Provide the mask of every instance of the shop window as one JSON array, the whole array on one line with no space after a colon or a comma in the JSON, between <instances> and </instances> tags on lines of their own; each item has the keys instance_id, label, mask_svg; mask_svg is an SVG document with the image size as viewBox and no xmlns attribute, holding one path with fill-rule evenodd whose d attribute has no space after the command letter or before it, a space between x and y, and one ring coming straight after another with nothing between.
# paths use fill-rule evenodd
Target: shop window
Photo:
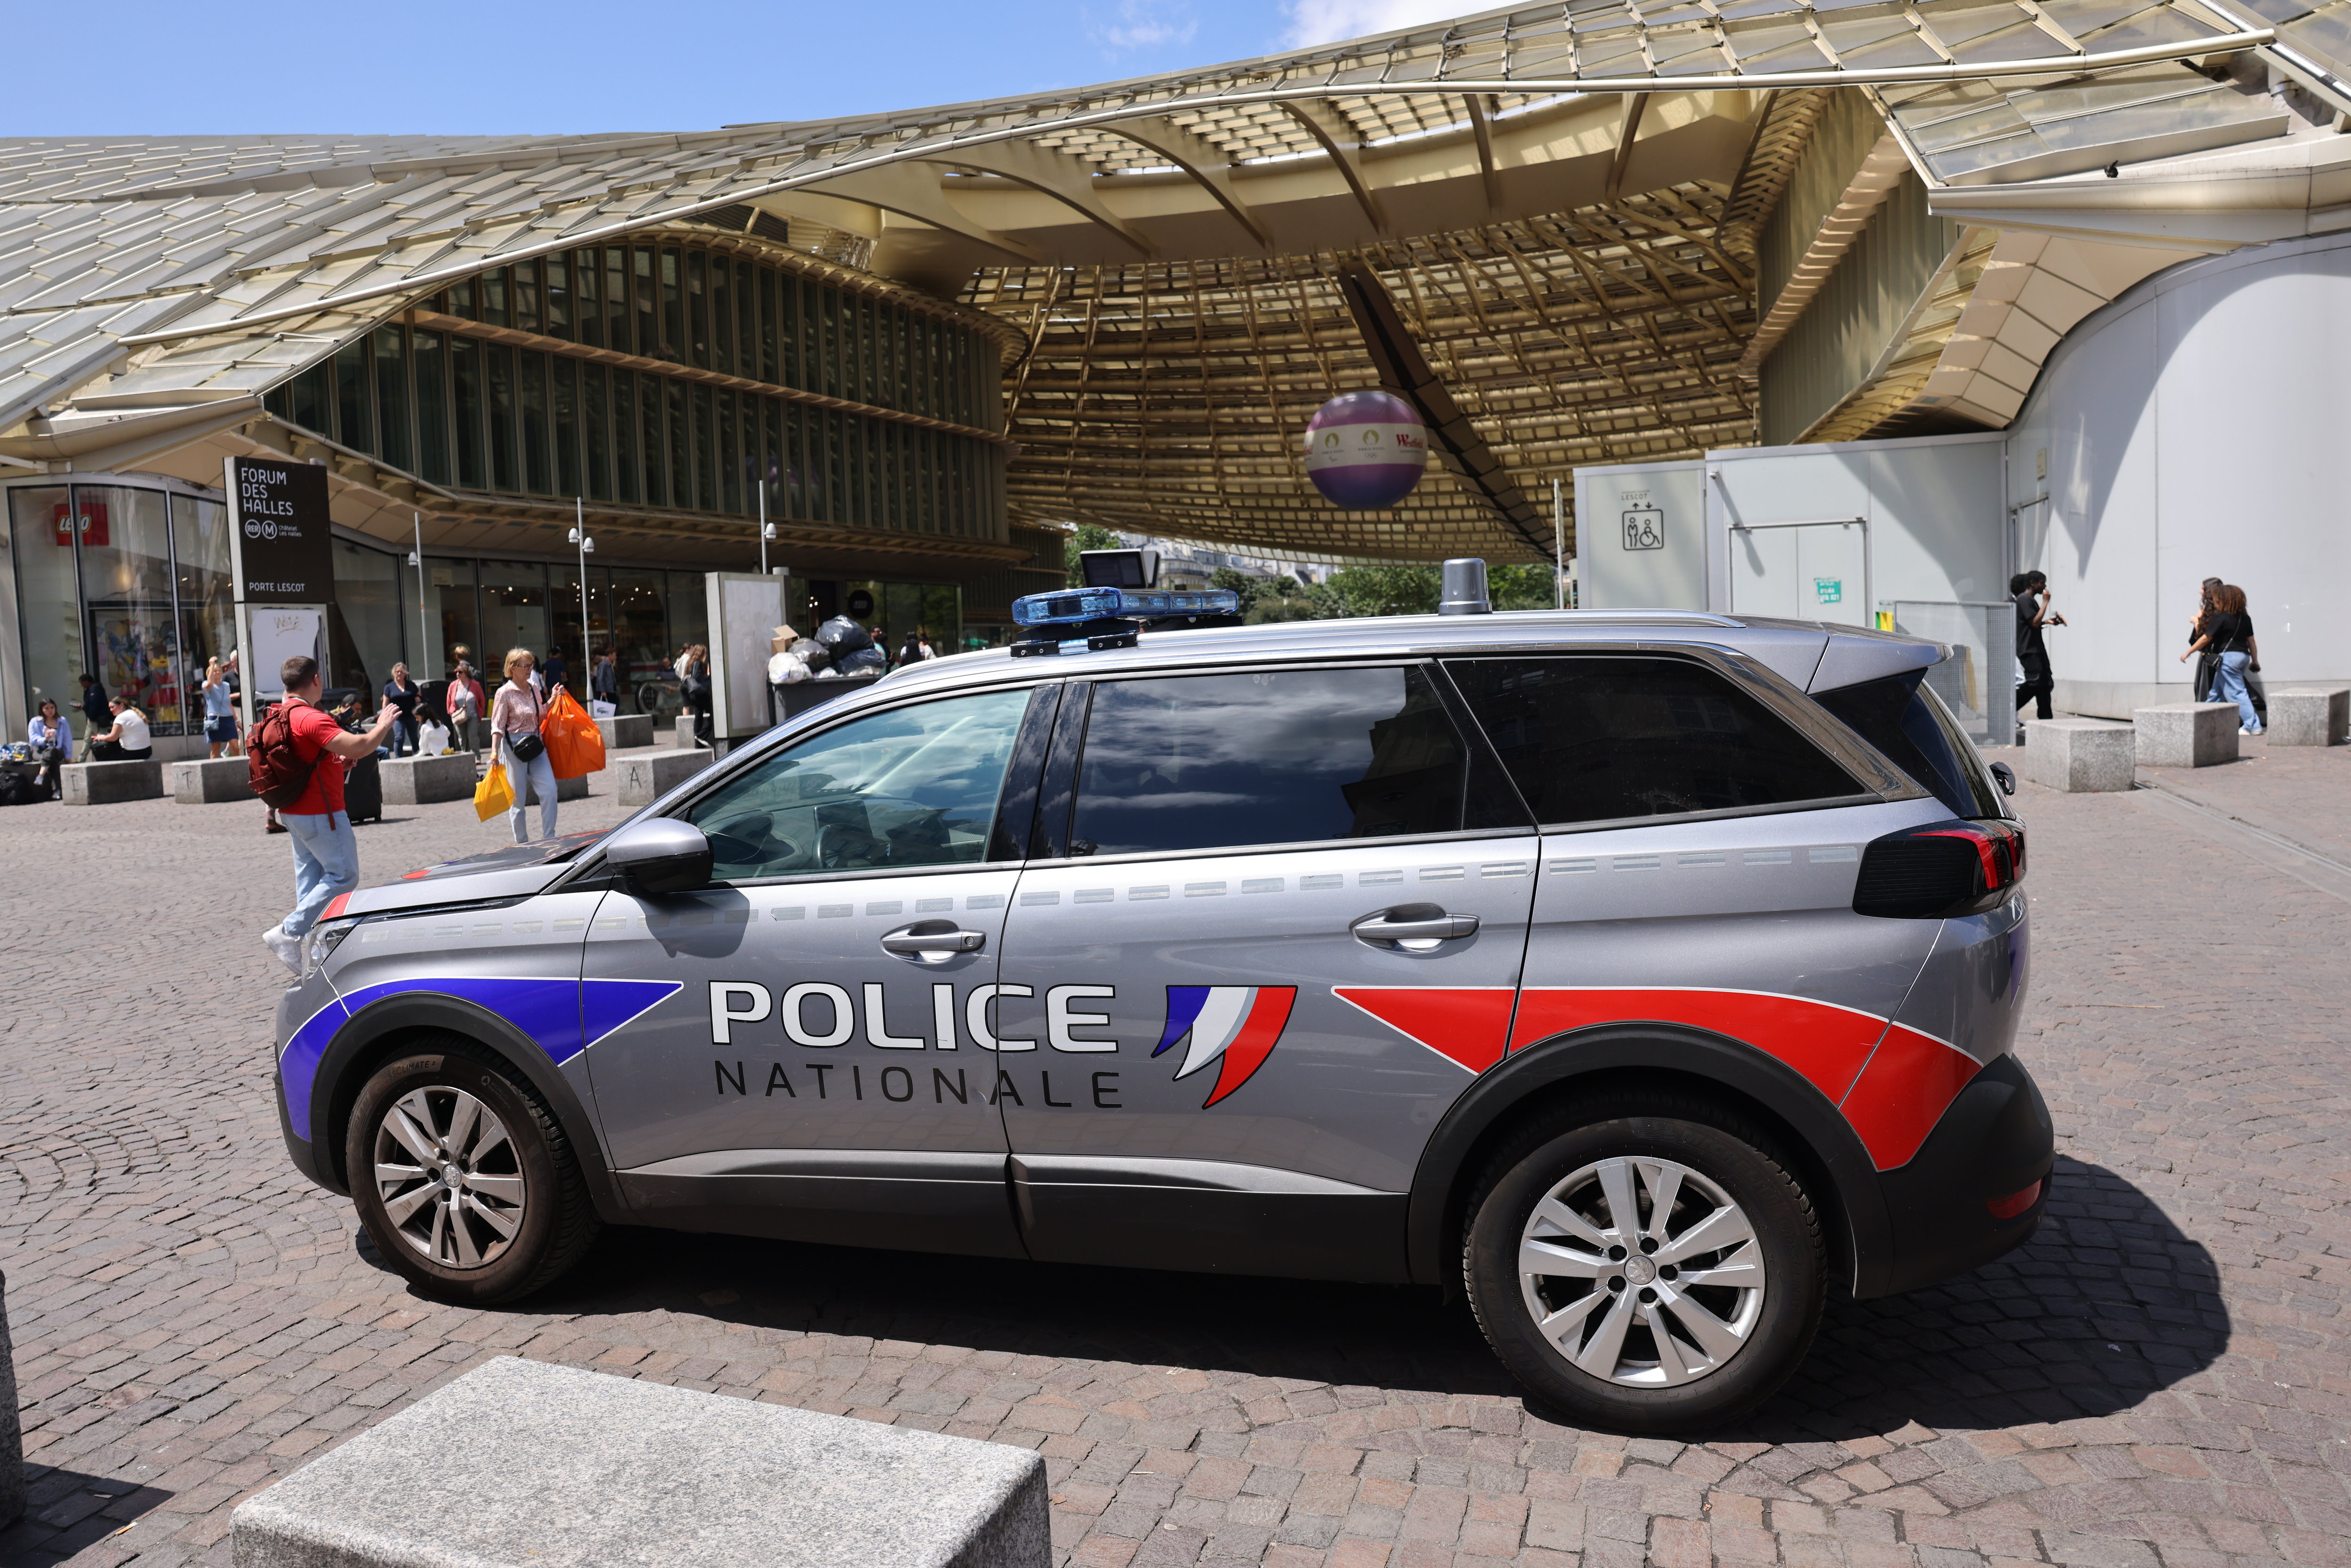
<instances>
[{"instance_id":1,"label":"shop window","mask_svg":"<svg viewBox=\"0 0 2351 1568\"><path fill-rule=\"evenodd\" d=\"M451 483L450 414L447 382L448 340L438 332L418 328L411 334L413 373L415 400L417 471L427 482L444 486Z\"/></svg>"},{"instance_id":2,"label":"shop window","mask_svg":"<svg viewBox=\"0 0 2351 1568\"><path fill-rule=\"evenodd\" d=\"M339 539L333 545L336 603L330 623L329 686L357 689L362 712L371 714L381 706L379 693L391 675L392 665L405 659L400 558ZM333 620L340 620L343 637L334 637Z\"/></svg>"},{"instance_id":3,"label":"shop window","mask_svg":"<svg viewBox=\"0 0 2351 1568\"><path fill-rule=\"evenodd\" d=\"M408 470L412 465L405 329L397 324L380 326L374 333L372 349L379 439L375 451L389 465Z\"/></svg>"},{"instance_id":4,"label":"shop window","mask_svg":"<svg viewBox=\"0 0 2351 1568\"><path fill-rule=\"evenodd\" d=\"M484 364L487 347L471 339L453 336L449 343L452 368L456 483L463 488L482 490L489 485L485 435L488 402Z\"/></svg>"},{"instance_id":5,"label":"shop window","mask_svg":"<svg viewBox=\"0 0 2351 1568\"><path fill-rule=\"evenodd\" d=\"M499 683L492 674L504 650L490 655L484 650L475 592L476 564L470 560L426 558L424 614L427 622L439 629L439 644L431 653L430 678L448 679L461 657L472 665L476 678L483 681L486 695Z\"/></svg>"}]
</instances>

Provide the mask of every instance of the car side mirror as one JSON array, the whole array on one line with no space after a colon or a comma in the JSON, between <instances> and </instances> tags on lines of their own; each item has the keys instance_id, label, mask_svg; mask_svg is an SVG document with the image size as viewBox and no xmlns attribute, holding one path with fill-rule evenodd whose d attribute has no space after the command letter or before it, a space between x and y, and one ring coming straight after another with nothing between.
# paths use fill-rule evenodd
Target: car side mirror
<instances>
[{"instance_id":1,"label":"car side mirror","mask_svg":"<svg viewBox=\"0 0 2351 1568\"><path fill-rule=\"evenodd\" d=\"M2013 796L2017 787L2017 779L2012 768L2006 762L1995 761L1990 764L1990 769L2004 796Z\"/></svg>"},{"instance_id":2,"label":"car side mirror","mask_svg":"<svg viewBox=\"0 0 2351 1568\"><path fill-rule=\"evenodd\" d=\"M690 823L670 819L650 819L630 823L613 833L603 844L603 863L640 894L680 893L707 886L713 867L713 852L705 833Z\"/></svg>"}]
</instances>

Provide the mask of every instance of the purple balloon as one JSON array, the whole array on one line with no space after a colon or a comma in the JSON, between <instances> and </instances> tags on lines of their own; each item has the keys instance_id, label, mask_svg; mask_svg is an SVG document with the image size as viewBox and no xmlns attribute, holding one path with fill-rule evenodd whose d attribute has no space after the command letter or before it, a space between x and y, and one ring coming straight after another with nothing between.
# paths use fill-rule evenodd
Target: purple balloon
<instances>
[{"instance_id":1,"label":"purple balloon","mask_svg":"<svg viewBox=\"0 0 2351 1568\"><path fill-rule=\"evenodd\" d=\"M1331 504L1348 511L1382 509L1396 505L1413 490L1425 470L1427 455L1427 434L1412 405L1384 390L1343 393L1323 404L1310 422L1305 436L1305 467L1315 486Z\"/></svg>"}]
</instances>

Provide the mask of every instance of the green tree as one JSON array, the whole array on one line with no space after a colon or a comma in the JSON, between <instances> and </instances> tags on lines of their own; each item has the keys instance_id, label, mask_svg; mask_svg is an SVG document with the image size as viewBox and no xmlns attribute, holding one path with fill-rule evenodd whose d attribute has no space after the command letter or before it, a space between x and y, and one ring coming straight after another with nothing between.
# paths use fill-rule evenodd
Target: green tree
<instances>
[{"instance_id":1,"label":"green tree","mask_svg":"<svg viewBox=\"0 0 2351 1568\"><path fill-rule=\"evenodd\" d=\"M1337 612L1346 618L1433 613L1438 602L1439 570L1435 565L1405 564L1366 564L1343 567L1333 573L1327 586L1342 607Z\"/></svg>"},{"instance_id":2,"label":"green tree","mask_svg":"<svg viewBox=\"0 0 2351 1568\"><path fill-rule=\"evenodd\" d=\"M1088 550L1126 549L1126 540L1112 530L1096 525L1079 526L1068 538L1065 543L1066 586L1075 587L1083 586L1080 559L1081 553Z\"/></svg>"},{"instance_id":3,"label":"green tree","mask_svg":"<svg viewBox=\"0 0 2351 1568\"><path fill-rule=\"evenodd\" d=\"M1489 595L1494 611L1555 609L1557 602L1553 569L1546 563L1519 565L1507 564L1489 566Z\"/></svg>"}]
</instances>

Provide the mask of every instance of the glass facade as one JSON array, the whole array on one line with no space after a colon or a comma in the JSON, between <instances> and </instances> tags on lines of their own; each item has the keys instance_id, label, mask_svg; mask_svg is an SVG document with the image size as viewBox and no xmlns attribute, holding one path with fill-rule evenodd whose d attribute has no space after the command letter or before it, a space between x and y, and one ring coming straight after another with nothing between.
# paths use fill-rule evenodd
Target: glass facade
<instances>
[{"instance_id":1,"label":"glass facade","mask_svg":"<svg viewBox=\"0 0 2351 1568\"><path fill-rule=\"evenodd\" d=\"M110 695L132 692L159 737L201 735L200 687L205 662L236 647L226 506L208 497L131 483L9 486L0 497L0 517L7 517L26 716L51 697L84 735L79 674L92 674ZM426 555L422 574L401 549L335 538L336 602L328 631L329 685L377 693L398 661L419 681L447 679L460 646L491 685L509 647L525 645L541 657L559 644L584 696L580 579L574 564ZM707 641L705 582L702 571L590 564L586 580L588 647L617 649L620 710L671 717L682 707L674 663L684 644ZM896 603L954 637L960 599L953 586L861 583L879 608ZM836 602L842 585L825 585Z\"/></svg>"},{"instance_id":2,"label":"glass facade","mask_svg":"<svg viewBox=\"0 0 2351 1568\"><path fill-rule=\"evenodd\" d=\"M991 432L1002 425L997 353L988 338L937 316L712 247L664 243L597 246L482 273L426 301L423 308L485 327L537 334L539 345L489 341L466 332L388 323L268 394L266 403L277 416L443 486L753 517L763 481L771 518L994 538L1003 532L1003 448L988 441L877 416L883 410ZM590 359L585 350L607 350L861 404L863 410L818 408L777 394Z\"/></svg>"}]
</instances>

